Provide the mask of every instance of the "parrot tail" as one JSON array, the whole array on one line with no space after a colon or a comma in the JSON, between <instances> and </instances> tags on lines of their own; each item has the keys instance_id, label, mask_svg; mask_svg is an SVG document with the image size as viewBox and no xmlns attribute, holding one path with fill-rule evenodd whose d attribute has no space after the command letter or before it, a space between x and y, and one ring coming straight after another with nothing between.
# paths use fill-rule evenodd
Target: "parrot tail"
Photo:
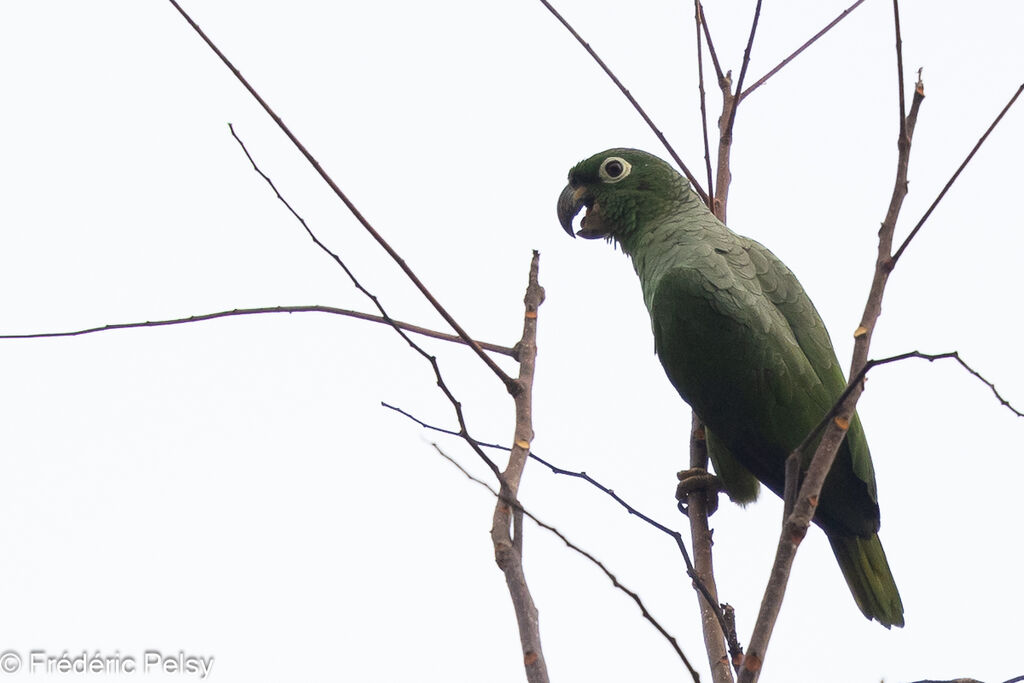
<instances>
[{"instance_id":1,"label":"parrot tail","mask_svg":"<svg viewBox=\"0 0 1024 683\"><path fill-rule=\"evenodd\" d=\"M854 535L840 535L833 532L827 536L848 585L859 608L868 619L875 619L887 628L904 626L903 605L877 533L865 538Z\"/></svg>"}]
</instances>

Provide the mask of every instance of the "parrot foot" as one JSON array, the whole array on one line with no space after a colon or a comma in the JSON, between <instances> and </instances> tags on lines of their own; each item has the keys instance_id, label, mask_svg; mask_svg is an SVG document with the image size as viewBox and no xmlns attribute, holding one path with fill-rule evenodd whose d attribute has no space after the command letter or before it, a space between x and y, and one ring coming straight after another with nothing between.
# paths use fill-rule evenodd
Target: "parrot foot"
<instances>
[{"instance_id":1,"label":"parrot foot","mask_svg":"<svg viewBox=\"0 0 1024 683\"><path fill-rule=\"evenodd\" d=\"M686 504L686 499L690 493L703 490L706 494L707 500L707 516L711 515L718 509L718 493L724 489L720 478L701 468L693 468L676 473L679 480L676 490L676 495L679 511L688 516L688 508Z\"/></svg>"}]
</instances>

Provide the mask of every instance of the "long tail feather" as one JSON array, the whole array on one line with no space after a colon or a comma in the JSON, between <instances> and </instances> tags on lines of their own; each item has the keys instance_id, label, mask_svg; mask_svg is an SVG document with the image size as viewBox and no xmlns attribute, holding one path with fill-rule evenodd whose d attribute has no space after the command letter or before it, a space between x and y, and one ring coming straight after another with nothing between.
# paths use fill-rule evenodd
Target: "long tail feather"
<instances>
[{"instance_id":1,"label":"long tail feather","mask_svg":"<svg viewBox=\"0 0 1024 683\"><path fill-rule=\"evenodd\" d=\"M887 628L894 626L902 627L904 623L902 602L877 533L866 538L856 536L841 536L831 532L828 537L843 574L858 606L865 616L878 621Z\"/></svg>"}]
</instances>

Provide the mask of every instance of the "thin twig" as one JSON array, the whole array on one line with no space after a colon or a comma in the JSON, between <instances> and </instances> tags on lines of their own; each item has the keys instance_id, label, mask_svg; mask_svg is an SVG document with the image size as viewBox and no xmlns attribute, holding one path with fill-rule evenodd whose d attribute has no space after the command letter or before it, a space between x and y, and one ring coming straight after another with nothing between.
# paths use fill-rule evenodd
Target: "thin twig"
<instances>
[{"instance_id":1,"label":"thin twig","mask_svg":"<svg viewBox=\"0 0 1024 683\"><path fill-rule=\"evenodd\" d=\"M584 557L600 569L611 582L613 586L631 598L641 610L641 614L669 643L689 672L695 683L699 683L699 675L681 649L676 638L670 634L652 615L638 594L627 587L608 569L606 565L590 553L576 545L555 527L540 520L517 500L504 501L519 510L540 527L554 534L570 549ZM433 448L470 480L489 491L494 497L500 497L499 492L482 480L476 477L450 456L435 442L430 442Z\"/></svg>"},{"instance_id":2,"label":"thin twig","mask_svg":"<svg viewBox=\"0 0 1024 683\"><path fill-rule=\"evenodd\" d=\"M412 324L359 311L319 305L299 305L295 306L284 306L245 308L195 315L184 318L180 318L128 323L117 323L71 331L16 334L0 334L0 339L25 339L70 337L116 330L194 323L228 317L265 314L318 312L342 316L393 326L416 334L446 341L465 345L465 341L458 336L433 330ZM515 349L491 343L476 342L485 350L515 358Z\"/></svg>"},{"instance_id":3,"label":"thin twig","mask_svg":"<svg viewBox=\"0 0 1024 683\"><path fill-rule=\"evenodd\" d=\"M988 387L1002 406L1006 408L1016 416L1024 418L1024 412L1020 411L999 393L994 383L990 381L963 360L957 351L929 354L915 350L887 357L867 361L861 369L852 379L837 399L830 410L825 414L816 426L792 452L799 454L803 452L818 436L833 419L840 414L842 406L856 387L862 386L868 372L875 367L914 358L923 359L932 362L945 359L954 359L961 367Z\"/></svg>"},{"instance_id":4,"label":"thin twig","mask_svg":"<svg viewBox=\"0 0 1024 683\"><path fill-rule=\"evenodd\" d=\"M722 628L728 632L728 623L722 608L717 602L715 596L703 582L697 573L681 533L661 523L634 507L613 490L583 471L578 472L559 467L531 451L529 457L543 465L554 474L581 479L610 497L626 510L628 514L637 517L649 525L673 539L683 559L687 574L693 581L694 588L707 600L711 603ZM461 436L456 431L433 425L422 420L401 408L385 402L381 402L382 406L402 415L425 429L453 436ZM498 450L509 451L510 447L495 443L476 441L480 447ZM742 652L742 648L734 638L730 643L730 648Z\"/></svg>"},{"instance_id":5,"label":"thin twig","mask_svg":"<svg viewBox=\"0 0 1024 683\"><path fill-rule=\"evenodd\" d=\"M957 351L929 354L915 350L877 359L869 360L852 379L834 403L832 407L822 418L816 426L793 451L793 457L787 459L787 468L790 466L790 462L799 463L799 456L818 436L835 417L840 414L842 406L855 387L862 385L869 371L876 367L913 358L923 359L932 362L945 359L953 359L966 371L987 386L1002 406L1018 417L1024 418L1024 414L1000 394L995 385L962 359ZM784 497L787 506L783 517L788 517L795 503L796 489L789 493L790 480L799 477L799 471L792 473L787 469L786 482L787 493Z\"/></svg>"},{"instance_id":6,"label":"thin twig","mask_svg":"<svg viewBox=\"0 0 1024 683\"><path fill-rule=\"evenodd\" d=\"M902 56L902 43L898 3L898 0L893 0L893 5L895 28L895 43L896 61L898 81L898 89L900 136L899 144L909 144L906 118L905 105L904 74Z\"/></svg>"},{"instance_id":7,"label":"thin twig","mask_svg":"<svg viewBox=\"0 0 1024 683\"><path fill-rule=\"evenodd\" d=\"M734 93L731 81L731 71L718 80L723 99L722 111L719 121L719 139L717 175L713 203L709 205L714 213L723 223L727 223L727 206L729 189L731 184L730 161L736 115L740 100L737 93L741 92L749 62L754 39L759 21L762 0L758 0L755 10L744 54L740 75Z\"/></svg>"},{"instance_id":8,"label":"thin twig","mask_svg":"<svg viewBox=\"0 0 1024 683\"><path fill-rule=\"evenodd\" d=\"M235 132L233 126L229 123L229 129L257 174L261 176L288 210L300 223L308 235L319 248L333 259L338 266L344 271L355 288L368 298L386 321L392 321L377 297L363 286L337 253L333 251L320 240L304 220L282 195L270 177L259 168L244 143ZM435 376L437 385L452 405L461 430L460 435L493 472L500 479L500 471L497 465L478 447L468 431L460 402L455 397L444 380L435 356L430 354L412 340L400 326L390 325L406 343L429 363ZM479 346L474 341L471 346L479 350Z\"/></svg>"},{"instance_id":9,"label":"thin twig","mask_svg":"<svg viewBox=\"0 0 1024 683\"><path fill-rule=\"evenodd\" d=\"M710 197L714 197L713 182L713 175L710 155L709 134L704 83L703 55L702 42L702 13L699 0L695 0L695 19L697 54L698 85L705 160L708 186L707 193Z\"/></svg>"},{"instance_id":10,"label":"thin twig","mask_svg":"<svg viewBox=\"0 0 1024 683\"><path fill-rule=\"evenodd\" d=\"M543 459L532 452L531 457L547 467L554 474L581 479L606 494L626 510L628 514L635 516L661 532L671 537L675 542L683 559L687 574L691 578L694 587L711 605L723 629L726 628L725 616L715 594L706 585L696 570L693 562L687 549L681 532L660 523L631 505L612 489L606 486L584 471L577 472L561 468Z\"/></svg>"},{"instance_id":11,"label":"thin twig","mask_svg":"<svg viewBox=\"0 0 1024 683\"><path fill-rule=\"evenodd\" d=\"M935 354L927 354L915 350L910 352L875 360L868 361L856 378L859 383L869 370L874 367L911 358L917 358L927 360L931 362L944 359L953 359L965 370L987 386L1002 406L1012 412L1015 416L1024 418L1024 413L1019 410L1000 394L995 385L963 360L957 351Z\"/></svg>"},{"instance_id":12,"label":"thin twig","mask_svg":"<svg viewBox=\"0 0 1024 683\"><path fill-rule=\"evenodd\" d=\"M892 257L893 265L897 262L925 222L967 165L993 130L1024 90L1024 83L1022 83L995 119L982 135L967 156L947 182L941 191Z\"/></svg>"},{"instance_id":13,"label":"thin twig","mask_svg":"<svg viewBox=\"0 0 1024 683\"><path fill-rule=\"evenodd\" d=\"M610 497L625 509L629 514L637 517L648 524L677 541L686 566L688 571L692 570L692 564L689 553L682 542L682 533L660 523L631 505L612 489L607 487L584 471L573 471L562 468L546 460L531 450L529 457L543 465L554 474L580 479L590 484ZM402 415L426 429L453 436L460 436L456 431L433 425L422 420L401 408L385 402L381 402L382 406ZM481 447L509 451L510 447L495 443L476 441Z\"/></svg>"},{"instance_id":14,"label":"thin twig","mask_svg":"<svg viewBox=\"0 0 1024 683\"><path fill-rule=\"evenodd\" d=\"M749 63L753 44L759 20L761 8L762 0L758 0L756 5L751 27L746 47L744 53L743 60L739 77L736 87L736 93L741 93ZM727 134L731 140L736 114L741 97L737 96L730 111L728 123L726 127Z\"/></svg>"},{"instance_id":15,"label":"thin twig","mask_svg":"<svg viewBox=\"0 0 1024 683\"><path fill-rule=\"evenodd\" d=\"M707 22L702 3L697 0L697 5L700 16L700 26L701 26L716 73L716 79L720 82L728 76L723 71L718 58Z\"/></svg>"},{"instance_id":16,"label":"thin twig","mask_svg":"<svg viewBox=\"0 0 1024 683\"><path fill-rule=\"evenodd\" d=\"M527 583L523 566L523 542L522 509L511 504L517 503L518 489L534 436L532 425L532 393L537 350L536 342L538 310L544 298L544 291L538 282L539 252L535 250L532 257L524 303L525 310L522 336L518 344L520 372L516 380L519 390L513 393L515 406L515 420L513 446L510 450L508 464L498 478L501 493L494 509L491 531L496 563L504 574L517 619L526 675L529 683L547 683L549 679L543 652L539 628L539 616Z\"/></svg>"},{"instance_id":17,"label":"thin twig","mask_svg":"<svg viewBox=\"0 0 1024 683\"><path fill-rule=\"evenodd\" d=\"M169 0L186 21L228 68L274 121L296 148L306 159L363 227L386 252L442 317L503 383L508 391L513 395L518 389L518 384L470 337L419 279L398 253L373 227L302 143L298 139L269 105L249 83L232 63L175 0Z\"/></svg>"},{"instance_id":18,"label":"thin twig","mask_svg":"<svg viewBox=\"0 0 1024 683\"><path fill-rule=\"evenodd\" d=\"M730 111L735 102L735 98L732 92L731 72L723 72L711 35L702 3L697 0L697 7L700 18L699 22L711 56L723 102L722 111L718 119L719 141L717 153L716 176L709 206L715 216L725 223L727 199L731 178L729 158L731 149L731 133L726 136L726 126Z\"/></svg>"},{"instance_id":19,"label":"thin twig","mask_svg":"<svg viewBox=\"0 0 1024 683\"><path fill-rule=\"evenodd\" d=\"M827 25L788 56L751 86L741 92L739 99L744 99L767 81L790 62L824 35L866 0L857 0L852 5L845 10Z\"/></svg>"},{"instance_id":20,"label":"thin twig","mask_svg":"<svg viewBox=\"0 0 1024 683\"><path fill-rule=\"evenodd\" d=\"M660 130L629 91L593 49L547 0L539 0L549 11L571 34L596 62L619 89L655 134L673 159L692 184L694 189L706 204L709 200L708 195Z\"/></svg>"}]
</instances>

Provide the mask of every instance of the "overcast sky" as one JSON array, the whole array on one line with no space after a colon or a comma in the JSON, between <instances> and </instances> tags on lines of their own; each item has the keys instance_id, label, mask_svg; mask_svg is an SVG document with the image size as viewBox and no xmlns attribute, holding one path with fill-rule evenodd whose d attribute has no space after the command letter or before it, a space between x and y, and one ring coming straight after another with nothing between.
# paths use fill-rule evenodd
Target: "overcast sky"
<instances>
[{"instance_id":1,"label":"overcast sky","mask_svg":"<svg viewBox=\"0 0 1024 683\"><path fill-rule=\"evenodd\" d=\"M263 315L60 339L0 340L0 645L23 658L19 680L64 680L76 674L28 674L30 652L142 657L147 650L214 658L211 680L524 681L512 608L488 537L494 500L435 453L432 440L479 477L489 473L464 443L429 433L379 404L385 400L441 427L456 424L427 364L388 328L334 315ZM534 451L564 468L587 471L666 526L687 527L674 505L675 471L685 466L689 413L660 368L635 275L628 260L603 243L568 239L556 222L555 201L574 162L615 145L665 154L658 141L596 65L536 0L509 2L186 2L186 7L459 321L477 338L509 346L519 339L530 250L542 253ZM395 317L443 330L442 322L167 1L8 2L0 12L0 334L61 331L259 306L320 304L371 311L371 306L279 203L228 132L229 121L292 204ZM1022 611L1019 505L1024 424L954 363L915 360L874 370L860 405L879 480L883 543L904 600L907 626L890 632L860 616L820 530L803 543L765 665L764 683L909 681L969 676L995 683L1024 673L1019 656ZM766 244L797 273L827 323L844 368L871 278L877 232L893 186L898 121L890 2L871 0L743 103L736 124L729 226ZM893 272L871 355L957 350L1019 407L1024 406L1019 329L1024 220L1019 207L1024 109L1009 113ZM925 89L898 238L906 234L1024 77L1019 3L903 2L902 23L908 85L922 66ZM602 574L547 532L526 524L526 570L539 610L546 657L554 681L687 680L676 654ZM692 167L703 168L692 6L686 2L561 0L556 4L623 80ZM674 544L577 479L558 478L530 462L521 491L522 504L599 558L644 601L709 681L693 592ZM774 552L782 505L771 494L745 511L725 503L713 519L719 594L736 608L740 640L747 642ZM477 438L509 442L513 403L480 361L462 347L427 339ZM846 2L766 2L747 81L758 78L842 10ZM754 3L708 1L706 12L723 65L738 74ZM721 106L715 86L707 84L712 126Z\"/></svg>"}]
</instances>

